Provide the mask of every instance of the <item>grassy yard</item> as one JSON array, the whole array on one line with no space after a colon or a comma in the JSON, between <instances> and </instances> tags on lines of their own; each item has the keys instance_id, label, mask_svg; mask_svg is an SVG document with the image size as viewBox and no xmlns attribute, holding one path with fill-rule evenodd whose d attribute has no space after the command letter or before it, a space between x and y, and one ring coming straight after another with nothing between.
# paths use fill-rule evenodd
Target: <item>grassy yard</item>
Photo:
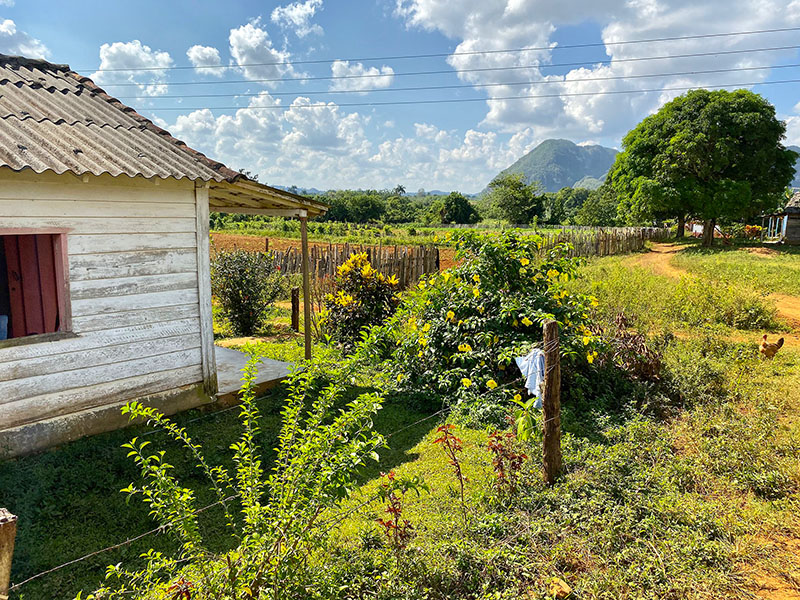
<instances>
[{"instance_id":1,"label":"grassy yard","mask_svg":"<svg viewBox=\"0 0 800 600\"><path fill-rule=\"evenodd\" d=\"M139 478L139 472L121 447L133 437L145 435L155 445L168 451L167 458L188 486L196 490L199 506L215 501L205 482L194 468L191 458L169 441L163 433L139 426L77 441L50 451L0 464L0 504L10 508L20 518L11 583L21 581L35 574L97 550L113 545L156 527L139 498L128 503L120 490ZM173 552L177 545L166 535L150 535L141 540L52 573L26 585L11 598L34 600L47 598L52 600L71 599L80 591L93 591L101 581L107 565L123 561L127 564L136 564L138 555L150 548ZM376 429L387 434L404 429L392 438L392 449L382 454L381 463L365 473L364 478L376 477L380 471L393 468L414 457L406 453L429 431L429 422L404 428L429 414L399 401L389 405L377 415ZM238 409L214 413L187 412L177 419L202 446L212 463L230 466L228 447L238 436ZM280 421L279 412L282 405L282 388L278 388L258 402L263 416L261 449L267 461L272 454ZM214 534L222 511L218 508L204 512L202 522L217 548L224 549L231 542L224 533ZM365 390L354 387L352 395Z\"/></svg>"},{"instance_id":2,"label":"grassy yard","mask_svg":"<svg viewBox=\"0 0 800 600\"><path fill-rule=\"evenodd\" d=\"M386 434L399 430L379 462L363 474L363 486L347 501L354 510L321 555L313 558L317 576L309 585L309 597L349 599L551 599L563 581L576 599L800 598L800 350L787 345L772 362L760 358L755 342L763 331L784 331L788 326L766 293L796 294L795 281L782 273L800 270L800 256L794 253L755 257L749 249L700 251L691 247L654 265L651 254L590 260L574 286L598 296L597 323L608 330L623 311L635 332L648 332L662 364L659 382L624 381L612 367L599 366L591 383L564 376L577 389L595 390L589 397L571 390L563 408L565 476L552 488L543 485L540 473L541 441L519 448L527 454L515 493L498 493L487 439L492 427L455 422L465 449L459 455L466 479L464 507L451 463L435 440L439 417L420 422L431 414L406 397L388 398L375 426ZM17 582L37 572L151 529L154 525L137 499L128 505L119 490L139 475L119 446L144 429L136 428L82 440L52 451L0 465L1 503L21 516L13 579ZM146 548L172 549L167 536L149 537L41 578L23 588L25 598L71 598L80 589L91 589L101 578L105 564L132 561ZM381 503L360 504L377 492L381 472L391 469L399 475L423 475L431 491L403 496L403 515L414 529L409 547L398 554L390 549L376 520L387 513ZM236 411L212 414L189 413L180 417L213 460L224 461L236 431ZM268 458L274 445L282 393L279 388L260 402L264 418L260 443ZM150 439L169 450L169 458L197 489L201 505L211 501L210 493L190 474L191 462L156 432ZM302 348L292 335L278 333L273 358L297 357ZM758 273L759 286L738 279L726 260ZM204 514L204 526L212 532L220 517L213 509ZM284 332L286 315L278 310L275 329ZM213 541L222 550L229 541L221 535Z\"/></svg>"}]
</instances>

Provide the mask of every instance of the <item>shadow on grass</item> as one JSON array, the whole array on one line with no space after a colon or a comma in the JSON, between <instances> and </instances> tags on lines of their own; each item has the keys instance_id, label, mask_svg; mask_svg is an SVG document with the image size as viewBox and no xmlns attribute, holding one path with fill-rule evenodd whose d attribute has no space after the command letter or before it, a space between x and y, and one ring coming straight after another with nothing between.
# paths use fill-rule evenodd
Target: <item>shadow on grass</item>
<instances>
[{"instance_id":1,"label":"shadow on grass","mask_svg":"<svg viewBox=\"0 0 800 600\"><path fill-rule=\"evenodd\" d=\"M164 434L142 425L83 439L39 454L0 463L0 506L6 507L19 517L17 539L12 568L12 583L22 581L35 574L154 529L156 525L139 497L129 500L120 490L132 482L140 482L140 473L121 446L135 436L147 436L153 447L167 451L166 457L182 484L195 490L198 507L210 504L216 500L190 456ZM122 562L129 568L140 563L139 555L152 548L162 552L175 552L178 546L168 534L154 534L120 548L103 553L35 580L10 595L12 599L72 599L79 591L92 592L102 582L107 565ZM436 424L433 419L407 427L430 414L406 407L400 401L386 403L375 419L375 428L385 435L409 427L391 438L391 448L382 452L380 464L368 468L361 477L366 480L416 457L406 453ZM195 442L201 444L209 463L232 467L229 447L240 433L238 411L234 408L214 413L188 412L173 418L179 424L185 426ZM262 415L259 441L265 464L269 465L273 457L280 425L280 413L286 389L280 386L257 402ZM212 550L223 550L232 546L233 540L224 525L222 509L218 506L200 514L200 524ZM353 389L346 396L371 390Z\"/></svg>"}]
</instances>

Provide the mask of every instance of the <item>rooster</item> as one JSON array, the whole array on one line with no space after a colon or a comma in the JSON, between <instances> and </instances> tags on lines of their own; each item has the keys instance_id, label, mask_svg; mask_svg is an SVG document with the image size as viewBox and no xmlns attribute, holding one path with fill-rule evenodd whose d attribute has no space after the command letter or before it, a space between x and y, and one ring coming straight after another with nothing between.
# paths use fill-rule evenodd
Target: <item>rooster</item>
<instances>
[{"instance_id":1,"label":"rooster","mask_svg":"<svg viewBox=\"0 0 800 600\"><path fill-rule=\"evenodd\" d=\"M767 358L772 359L782 347L784 343L784 338L782 337L778 339L776 343L769 343L767 340L767 335L765 334L760 344L759 349L760 353L764 355Z\"/></svg>"}]
</instances>

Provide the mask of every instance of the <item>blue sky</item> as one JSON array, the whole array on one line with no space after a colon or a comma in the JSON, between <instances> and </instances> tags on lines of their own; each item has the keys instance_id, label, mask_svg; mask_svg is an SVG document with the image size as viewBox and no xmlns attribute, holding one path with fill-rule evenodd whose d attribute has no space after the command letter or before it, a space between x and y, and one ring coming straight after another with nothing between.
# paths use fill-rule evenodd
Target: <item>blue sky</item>
<instances>
[{"instance_id":1,"label":"blue sky","mask_svg":"<svg viewBox=\"0 0 800 600\"><path fill-rule=\"evenodd\" d=\"M630 44L614 43L666 37L800 27L800 0L708 0L702 3L678 0L574 0L568 4L530 0L300 0L282 3L143 0L136 3L82 1L0 0L0 52L43 56L54 62L67 63L198 149L232 167L249 169L268 183L304 187L395 187L479 191L496 173L544 139L554 137L618 147L622 136L638 121L681 92L670 88L800 79L800 67L775 68L800 62L797 48L750 53L756 48L800 45L800 31ZM754 86L775 105L779 116L788 122L787 143L800 143L800 83ZM372 102L468 99L473 102L378 106L347 106ZM535 48L523 53L463 54L470 51ZM376 57L443 53L431 58L368 60ZM711 52L728 54L649 60L637 59ZM462 86L450 89L401 91L399 87ZM190 67L182 69L117 71L126 68ZM750 70L706 73L696 71L744 68ZM652 93L617 93L645 89L660 90ZM430 75L405 75L421 71L441 71ZM590 43L589 49L562 47ZM549 96L510 100L508 96Z\"/></svg>"}]
</instances>

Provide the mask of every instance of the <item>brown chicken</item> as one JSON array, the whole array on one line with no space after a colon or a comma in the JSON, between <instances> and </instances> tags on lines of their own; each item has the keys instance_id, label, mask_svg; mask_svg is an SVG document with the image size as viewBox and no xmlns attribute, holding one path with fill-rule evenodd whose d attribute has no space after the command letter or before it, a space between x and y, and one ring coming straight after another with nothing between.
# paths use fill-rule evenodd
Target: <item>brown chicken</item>
<instances>
[{"instance_id":1,"label":"brown chicken","mask_svg":"<svg viewBox=\"0 0 800 600\"><path fill-rule=\"evenodd\" d=\"M784 343L784 338L782 337L778 339L776 343L769 343L767 340L767 335L765 334L760 344L759 349L760 353L766 357L772 359L782 347Z\"/></svg>"}]
</instances>

